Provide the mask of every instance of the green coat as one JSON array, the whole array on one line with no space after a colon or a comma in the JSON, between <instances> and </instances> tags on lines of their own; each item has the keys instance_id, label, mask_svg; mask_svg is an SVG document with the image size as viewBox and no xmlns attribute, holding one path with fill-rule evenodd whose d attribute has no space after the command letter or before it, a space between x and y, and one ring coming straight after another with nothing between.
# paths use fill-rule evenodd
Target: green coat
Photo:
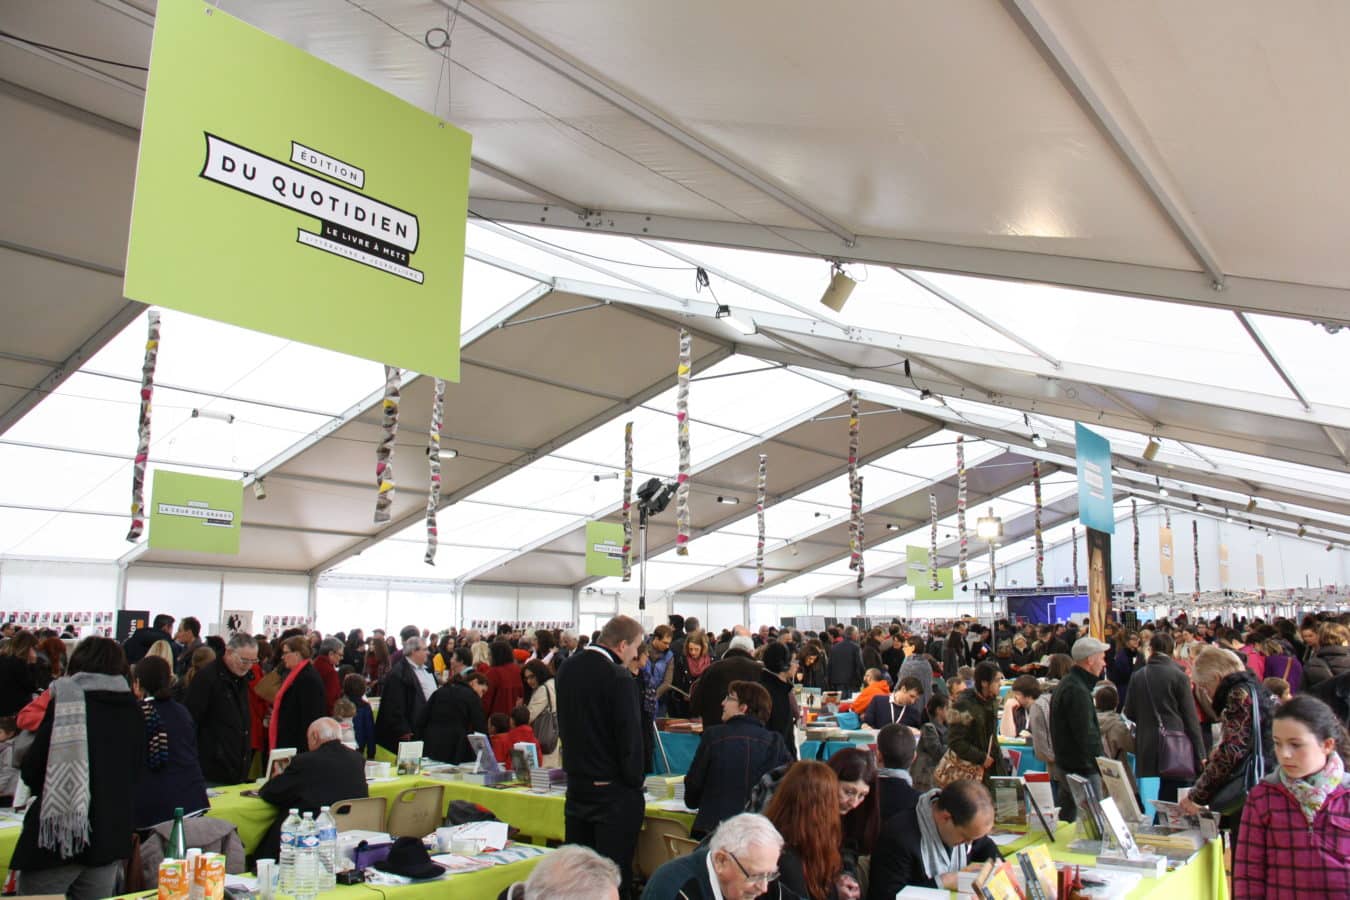
<instances>
[{"instance_id":1,"label":"green coat","mask_svg":"<svg viewBox=\"0 0 1350 900\"><path fill-rule=\"evenodd\" d=\"M961 693L948 713L948 748L965 761L982 765L989 754L995 758L995 764L985 771L985 780L992 776L1008 774L997 742L998 720L998 698L986 701L979 698L972 689Z\"/></svg>"}]
</instances>

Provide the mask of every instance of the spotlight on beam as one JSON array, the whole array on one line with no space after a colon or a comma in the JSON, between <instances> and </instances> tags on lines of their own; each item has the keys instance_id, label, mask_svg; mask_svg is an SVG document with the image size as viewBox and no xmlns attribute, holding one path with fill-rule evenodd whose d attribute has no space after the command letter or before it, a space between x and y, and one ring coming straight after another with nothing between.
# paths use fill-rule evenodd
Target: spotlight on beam
<instances>
[{"instance_id":1,"label":"spotlight on beam","mask_svg":"<svg viewBox=\"0 0 1350 900\"><path fill-rule=\"evenodd\" d=\"M837 313L841 311L856 286L856 281L845 272L839 264L835 263L832 267L832 272L829 284L821 297L820 302Z\"/></svg>"},{"instance_id":2,"label":"spotlight on beam","mask_svg":"<svg viewBox=\"0 0 1350 900\"><path fill-rule=\"evenodd\" d=\"M1151 461L1155 459L1161 447L1160 441L1155 437L1151 436L1147 444L1142 453L1142 457L1147 461Z\"/></svg>"}]
</instances>

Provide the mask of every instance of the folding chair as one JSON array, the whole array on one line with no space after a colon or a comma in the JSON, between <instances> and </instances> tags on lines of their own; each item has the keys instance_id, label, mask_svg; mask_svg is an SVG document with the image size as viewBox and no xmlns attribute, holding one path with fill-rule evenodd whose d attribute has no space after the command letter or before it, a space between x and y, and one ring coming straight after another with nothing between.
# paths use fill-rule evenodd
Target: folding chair
<instances>
[{"instance_id":1,"label":"folding chair","mask_svg":"<svg viewBox=\"0 0 1350 900\"><path fill-rule=\"evenodd\" d=\"M357 830L363 830L379 832L384 830L387 816L387 800L383 797L369 797L340 801L331 805L331 811L336 823L338 832Z\"/></svg>"},{"instance_id":2,"label":"folding chair","mask_svg":"<svg viewBox=\"0 0 1350 900\"><path fill-rule=\"evenodd\" d=\"M404 790L393 800L388 817L386 831L393 837L406 836L423 837L436 829L441 823L444 808L443 804L444 786L436 785Z\"/></svg>"}]
</instances>

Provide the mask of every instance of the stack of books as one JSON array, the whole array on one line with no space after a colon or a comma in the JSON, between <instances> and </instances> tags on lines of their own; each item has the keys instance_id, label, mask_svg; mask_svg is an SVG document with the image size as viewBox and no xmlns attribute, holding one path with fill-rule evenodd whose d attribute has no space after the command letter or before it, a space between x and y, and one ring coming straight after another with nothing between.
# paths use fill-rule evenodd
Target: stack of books
<instances>
[{"instance_id":1,"label":"stack of books","mask_svg":"<svg viewBox=\"0 0 1350 900\"><path fill-rule=\"evenodd\" d=\"M564 790L566 786L566 777L565 770L558 768L552 768L536 767L530 771L530 790L539 793L549 793L555 790Z\"/></svg>"}]
</instances>

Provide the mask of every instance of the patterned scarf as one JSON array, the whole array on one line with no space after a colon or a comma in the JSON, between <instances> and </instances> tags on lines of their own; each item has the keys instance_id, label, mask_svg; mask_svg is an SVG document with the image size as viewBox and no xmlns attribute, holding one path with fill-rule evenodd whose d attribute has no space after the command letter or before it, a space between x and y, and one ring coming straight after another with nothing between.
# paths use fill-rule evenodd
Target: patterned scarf
<instances>
[{"instance_id":1,"label":"patterned scarf","mask_svg":"<svg viewBox=\"0 0 1350 900\"><path fill-rule=\"evenodd\" d=\"M146 699L141 702L141 710L144 718L147 753L147 765L150 771L156 772L162 770L168 762L168 737L159 714L157 703L151 699Z\"/></svg>"},{"instance_id":2,"label":"patterned scarf","mask_svg":"<svg viewBox=\"0 0 1350 900\"><path fill-rule=\"evenodd\" d=\"M53 724L40 810L38 846L54 852L66 861L88 848L91 829L89 818L90 796L90 778L85 691L130 692L124 677L81 672L55 681L51 684L51 705L53 709Z\"/></svg>"},{"instance_id":3,"label":"patterned scarf","mask_svg":"<svg viewBox=\"0 0 1350 900\"><path fill-rule=\"evenodd\" d=\"M1344 779L1345 771L1340 755L1335 750L1329 755L1325 766L1321 771L1305 778L1290 778L1282 767L1278 769L1280 781L1287 790L1294 796L1310 825L1332 791L1336 789Z\"/></svg>"}]
</instances>

